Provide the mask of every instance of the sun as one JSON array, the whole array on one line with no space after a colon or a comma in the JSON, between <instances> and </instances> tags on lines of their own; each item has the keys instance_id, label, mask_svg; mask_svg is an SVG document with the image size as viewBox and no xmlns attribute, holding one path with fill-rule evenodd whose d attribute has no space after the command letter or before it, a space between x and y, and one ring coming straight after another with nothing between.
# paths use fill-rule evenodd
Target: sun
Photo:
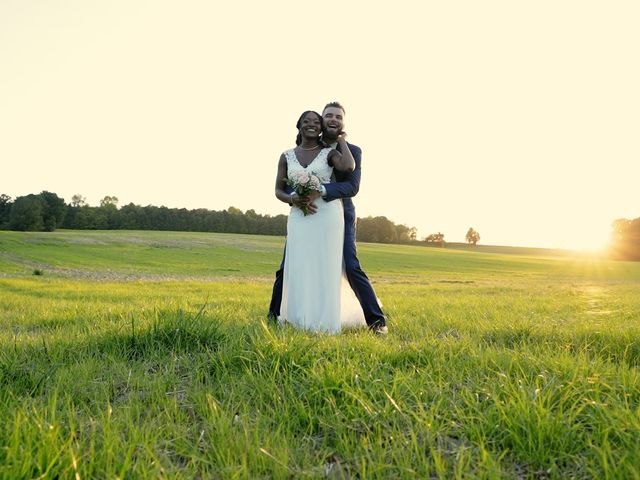
<instances>
[{"instance_id":1,"label":"sun","mask_svg":"<svg viewBox=\"0 0 640 480\"><path fill-rule=\"evenodd\" d=\"M577 235L573 238L567 240L567 248L585 253L594 253L594 254L603 252L609 245L611 238L611 232L607 231L595 230L589 232L582 231L580 236Z\"/></svg>"}]
</instances>

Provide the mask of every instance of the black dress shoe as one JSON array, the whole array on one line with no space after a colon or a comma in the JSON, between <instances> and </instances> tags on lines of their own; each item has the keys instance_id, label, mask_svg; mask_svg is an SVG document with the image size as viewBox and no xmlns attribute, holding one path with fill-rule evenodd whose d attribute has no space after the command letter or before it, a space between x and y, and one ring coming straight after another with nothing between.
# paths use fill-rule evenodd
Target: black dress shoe
<instances>
[{"instance_id":1,"label":"black dress shoe","mask_svg":"<svg viewBox=\"0 0 640 480\"><path fill-rule=\"evenodd\" d=\"M273 311L269 311L266 317L268 322L271 323L277 324L278 322L278 315L274 312Z\"/></svg>"}]
</instances>

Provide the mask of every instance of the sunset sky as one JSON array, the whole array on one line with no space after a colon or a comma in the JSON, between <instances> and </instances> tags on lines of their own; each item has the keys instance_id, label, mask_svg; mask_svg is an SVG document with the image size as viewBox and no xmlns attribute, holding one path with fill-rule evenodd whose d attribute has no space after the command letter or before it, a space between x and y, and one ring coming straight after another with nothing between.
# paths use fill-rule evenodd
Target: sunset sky
<instances>
[{"instance_id":1,"label":"sunset sky","mask_svg":"<svg viewBox=\"0 0 640 480\"><path fill-rule=\"evenodd\" d=\"M117 195L121 205L131 203L220 210L231 206L274 215L289 211L273 194L278 154L293 145L298 114L337 99L345 105L348 140L363 148L363 185L355 201L358 216L379 215L418 228L420 238L440 230L448 241L462 241L469 226L479 231L484 244L595 249L607 240L613 219L640 217L640 27L640 3L580 1L341 2L257 1L65 1L3 0L0 6L0 192L15 197L48 189L69 200L79 192L94 206L106 195Z\"/></svg>"}]
</instances>

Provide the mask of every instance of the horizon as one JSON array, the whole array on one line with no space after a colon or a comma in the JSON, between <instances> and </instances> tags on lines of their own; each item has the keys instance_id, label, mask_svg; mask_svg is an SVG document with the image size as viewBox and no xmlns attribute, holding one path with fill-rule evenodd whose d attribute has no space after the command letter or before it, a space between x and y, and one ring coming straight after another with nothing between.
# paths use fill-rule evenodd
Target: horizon
<instances>
[{"instance_id":1,"label":"horizon","mask_svg":"<svg viewBox=\"0 0 640 480\"><path fill-rule=\"evenodd\" d=\"M596 249L581 249L546 246L530 245L489 244L484 242L481 239L474 247L506 248L542 250L572 252L581 254L596 255L604 254L611 246L609 241L601 247ZM283 235L254 233L238 233L222 231L190 230L168 230L146 229L121 229L117 228L107 229L94 229L90 228L80 229L58 227L55 231L129 231L183 232L227 234L230 235L252 235L281 236ZM447 245L455 245L468 246L471 244L464 239L457 240L449 240L445 237L443 246L445 249ZM264 213L252 208L245 210L239 209L244 216L251 209L258 215L273 217L279 215L287 215L280 213L273 215L268 213ZM133 204L140 208L150 207L174 209L180 210L185 207L171 207L164 205L145 205ZM133 202L123 203L118 199L116 206L118 210L123 207L134 203ZM418 235L413 242L426 243L425 235ZM206 209L206 210L219 212L226 211L236 207L232 205L226 208L220 209ZM390 244L401 245L410 245L414 243L398 242L391 242ZM98 208L100 204L92 205L87 202L83 205L92 208ZM71 202L62 197L67 207L71 207ZM372 217L385 217L381 215L371 215L373 216L363 217L358 216L358 219ZM386 218L396 225L401 225L390 218ZM357 243L381 243L379 242L363 241ZM434 229L431 233L441 233ZM202 208L197 208L188 210L198 210ZM56 194L56 192L47 191L47 192ZM385 241L380 244L389 244ZM405 225L408 227L414 227L411 225ZM15 201L13 197L10 200ZM31 193L36 195L39 193Z\"/></svg>"},{"instance_id":2,"label":"horizon","mask_svg":"<svg viewBox=\"0 0 640 480\"><path fill-rule=\"evenodd\" d=\"M339 27L332 28L312 7L288 0L267 6L255 1L232 4L115 1L104 5L76 1L55 5L31 1L0 4L0 59L6 70L0 81L0 128L5 134L0 149L4 166L0 192L15 197L48 190L70 202L73 194L83 195L92 206L106 195L118 197L120 206L127 204L223 210L231 206L270 215L287 214L288 207L274 198L273 189L278 155L293 144L296 117L307 108L319 110L332 99L345 104L348 140L363 149L362 190L354 200L358 217L381 216L418 229L418 239L439 231L451 242L462 241L469 226L481 233L480 244L594 251L608 242L614 219L639 217L635 180L640 176L640 146L636 140L640 122L640 67L634 60L640 33L635 24L640 8L634 1L600 6L576 1L523 5L500 1L451 5L411 2L390 8L357 1L345 5L333 0L323 3L325 11L340 11ZM318 50L335 59L308 68Z\"/></svg>"}]
</instances>

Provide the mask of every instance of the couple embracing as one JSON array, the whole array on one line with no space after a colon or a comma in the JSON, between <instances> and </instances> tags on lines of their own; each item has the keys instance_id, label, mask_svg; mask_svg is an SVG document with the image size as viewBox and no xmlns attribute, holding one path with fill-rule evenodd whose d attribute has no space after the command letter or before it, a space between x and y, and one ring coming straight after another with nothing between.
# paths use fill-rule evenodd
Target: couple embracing
<instances>
[{"instance_id":1,"label":"couple embracing","mask_svg":"<svg viewBox=\"0 0 640 480\"><path fill-rule=\"evenodd\" d=\"M343 129L345 110L337 101L326 105L321 115L313 111L303 112L296 125L298 132L295 148L285 151L279 159L275 188L276 198L291 206L287 227L287 241L283 260L276 275L268 317L306 330L337 334L343 329L368 326L371 331L378 334L387 334L386 320L378 300L367 276L361 268L356 252L356 214L351 198L358 193L361 175L361 149L346 142Z\"/></svg>"}]
</instances>

